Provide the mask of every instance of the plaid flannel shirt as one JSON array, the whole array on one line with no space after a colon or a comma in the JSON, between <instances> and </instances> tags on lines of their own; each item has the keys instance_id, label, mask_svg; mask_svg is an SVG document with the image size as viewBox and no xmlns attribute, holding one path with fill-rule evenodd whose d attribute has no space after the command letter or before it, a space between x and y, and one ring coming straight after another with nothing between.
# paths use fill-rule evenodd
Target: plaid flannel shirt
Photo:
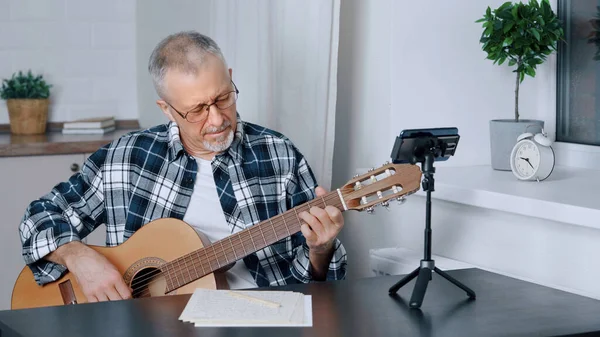
<instances>
[{"instance_id":1,"label":"plaid flannel shirt","mask_svg":"<svg viewBox=\"0 0 600 337\"><path fill-rule=\"evenodd\" d=\"M36 281L40 285L57 280L67 268L42 258L68 242L81 240L101 224L106 224L106 246L115 246L124 242L145 224L155 219L168 217L183 219L192 194L197 170L197 162L183 150L178 126L171 122L145 130L129 133L99 149L86 160L81 171L55 186L50 192L28 206L19 228L24 260L32 271ZM212 162L213 173L221 205L232 234L314 198L315 178L306 160L289 139L277 132L240 120L238 115L237 127L233 143L228 150L216 156ZM312 281L308 253L309 249L302 234L298 233L251 254L243 259L258 286L280 285ZM345 279L347 259L343 244L336 238L326 280Z\"/></svg>"}]
</instances>

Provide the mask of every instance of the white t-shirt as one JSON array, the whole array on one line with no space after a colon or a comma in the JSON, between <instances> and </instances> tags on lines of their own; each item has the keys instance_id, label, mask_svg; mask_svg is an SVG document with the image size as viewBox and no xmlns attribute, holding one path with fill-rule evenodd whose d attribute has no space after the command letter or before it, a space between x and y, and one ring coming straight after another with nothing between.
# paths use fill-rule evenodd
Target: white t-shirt
<instances>
[{"instance_id":1,"label":"white t-shirt","mask_svg":"<svg viewBox=\"0 0 600 337\"><path fill-rule=\"evenodd\" d=\"M218 196L214 180L210 161L195 157L198 164L198 170L194 187L190 202L187 210L184 216L183 221L205 235L211 242L215 242L232 234L230 228L226 222ZM230 289L251 288L257 287L256 283L242 260L238 260L232 268L225 272Z\"/></svg>"}]
</instances>

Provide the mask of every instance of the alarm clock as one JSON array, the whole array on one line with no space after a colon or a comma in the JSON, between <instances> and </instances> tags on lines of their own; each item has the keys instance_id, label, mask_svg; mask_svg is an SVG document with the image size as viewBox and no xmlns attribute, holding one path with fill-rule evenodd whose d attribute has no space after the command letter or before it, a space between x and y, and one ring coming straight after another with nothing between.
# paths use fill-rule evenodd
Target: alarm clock
<instances>
[{"instance_id":1,"label":"alarm clock","mask_svg":"<svg viewBox=\"0 0 600 337\"><path fill-rule=\"evenodd\" d=\"M542 128L542 132L536 134L525 132L517 137L517 141L512 150L510 158L511 169L516 178L526 181L542 181L549 177L553 170L555 165L555 155L551 145L552 143Z\"/></svg>"}]
</instances>

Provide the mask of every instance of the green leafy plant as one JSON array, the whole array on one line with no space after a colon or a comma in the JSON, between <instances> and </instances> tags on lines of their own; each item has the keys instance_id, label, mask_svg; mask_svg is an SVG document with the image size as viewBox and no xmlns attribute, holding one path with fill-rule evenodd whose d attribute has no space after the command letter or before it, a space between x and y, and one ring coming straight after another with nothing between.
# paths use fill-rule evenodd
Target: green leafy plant
<instances>
[{"instance_id":1,"label":"green leafy plant","mask_svg":"<svg viewBox=\"0 0 600 337\"><path fill-rule=\"evenodd\" d=\"M480 39L483 51L487 52L487 59L493 60L495 64L501 65L508 60L508 65L515 68L516 77L515 100L515 121L519 121L518 103L519 99L519 86L526 76L535 77L537 66L545 62L548 55L557 50L557 42L563 40L564 33L562 25L556 14L552 10L548 0L531 0L527 3L520 3L506 2L493 11L488 7L483 17L475 22L482 23L484 29Z\"/></svg>"},{"instance_id":2,"label":"green leafy plant","mask_svg":"<svg viewBox=\"0 0 600 337\"><path fill-rule=\"evenodd\" d=\"M0 98L7 100L8 99L47 99L50 95L50 88L53 86L46 83L42 75L33 75L30 69L25 75L22 71L14 73L10 79L4 79L0 91Z\"/></svg>"}]
</instances>

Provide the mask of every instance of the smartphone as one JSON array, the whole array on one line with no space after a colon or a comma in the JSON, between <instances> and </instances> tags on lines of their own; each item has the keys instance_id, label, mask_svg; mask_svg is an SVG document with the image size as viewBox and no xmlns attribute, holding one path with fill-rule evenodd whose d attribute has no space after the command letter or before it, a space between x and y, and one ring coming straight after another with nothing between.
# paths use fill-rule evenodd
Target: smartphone
<instances>
[{"instance_id":1,"label":"smartphone","mask_svg":"<svg viewBox=\"0 0 600 337\"><path fill-rule=\"evenodd\" d=\"M435 156L435 161L444 161L448 160L450 156L454 155L460 137L458 133L458 128L454 127L444 127L442 128L412 129L402 130L396 140L391 153L391 158L394 163L409 163L413 164L421 160L421 155L424 151L423 146L427 141L428 146L434 145L437 149Z\"/></svg>"}]
</instances>

